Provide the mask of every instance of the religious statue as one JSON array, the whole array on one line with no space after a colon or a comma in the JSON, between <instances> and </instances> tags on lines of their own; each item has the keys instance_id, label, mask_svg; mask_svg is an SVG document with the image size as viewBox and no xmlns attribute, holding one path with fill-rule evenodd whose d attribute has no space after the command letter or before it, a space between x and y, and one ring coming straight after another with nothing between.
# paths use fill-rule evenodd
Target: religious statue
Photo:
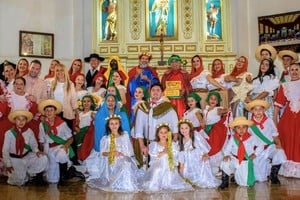
<instances>
[{"instance_id":1,"label":"religious statue","mask_svg":"<svg viewBox=\"0 0 300 200\"><path fill-rule=\"evenodd\" d=\"M169 0L155 0L152 5L152 7L150 11L151 13L155 12L155 21L156 25L155 32L157 36L162 35L160 34L167 35L167 26L169 7Z\"/></svg>"},{"instance_id":2,"label":"religious statue","mask_svg":"<svg viewBox=\"0 0 300 200\"><path fill-rule=\"evenodd\" d=\"M217 16L219 12L220 7L216 7L214 3L212 3L211 2L210 7L207 11L207 20L209 25L208 30L208 35L213 36L218 36L215 31L217 22L218 22L218 18Z\"/></svg>"},{"instance_id":3,"label":"religious statue","mask_svg":"<svg viewBox=\"0 0 300 200\"><path fill-rule=\"evenodd\" d=\"M107 6L104 6L103 9L106 13L107 11L107 15L105 23L105 35L104 39L107 40L115 40L117 37L117 25L116 27L117 21L117 14L116 10L117 4L117 0L108 0L108 2Z\"/></svg>"}]
</instances>

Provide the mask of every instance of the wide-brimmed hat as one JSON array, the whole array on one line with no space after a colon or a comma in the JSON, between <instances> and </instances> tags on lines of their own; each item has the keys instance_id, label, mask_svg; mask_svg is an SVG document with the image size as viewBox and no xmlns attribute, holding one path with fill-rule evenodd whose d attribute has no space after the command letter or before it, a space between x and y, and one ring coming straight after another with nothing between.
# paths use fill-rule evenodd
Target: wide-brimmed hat
<instances>
[{"instance_id":1,"label":"wide-brimmed hat","mask_svg":"<svg viewBox=\"0 0 300 200\"><path fill-rule=\"evenodd\" d=\"M91 53L89 57L85 57L84 60L86 62L90 62L91 57L92 58L95 58L101 61L104 61L106 59L104 57L98 56L100 55L96 53L92 53L92 55Z\"/></svg>"},{"instance_id":2,"label":"wide-brimmed hat","mask_svg":"<svg viewBox=\"0 0 300 200\"><path fill-rule=\"evenodd\" d=\"M38 108L39 112L43 115L45 114L44 110L46 107L50 107L51 106L56 108L56 114L59 114L62 110L62 105L59 101L52 99L48 99L46 100L45 100L41 102L38 104Z\"/></svg>"},{"instance_id":3,"label":"wide-brimmed hat","mask_svg":"<svg viewBox=\"0 0 300 200\"><path fill-rule=\"evenodd\" d=\"M294 52L289 50L283 50L278 53L278 57L282 60L284 56L288 56L292 58L293 60L293 62L297 62L299 58L297 53Z\"/></svg>"},{"instance_id":4,"label":"wide-brimmed hat","mask_svg":"<svg viewBox=\"0 0 300 200\"><path fill-rule=\"evenodd\" d=\"M246 104L245 107L248 111L251 111L252 108L256 106L261 106L265 108L266 109L268 109L270 105L269 102L263 100L257 99L255 100L254 100Z\"/></svg>"},{"instance_id":5,"label":"wide-brimmed hat","mask_svg":"<svg viewBox=\"0 0 300 200\"><path fill-rule=\"evenodd\" d=\"M26 110L17 110L10 112L8 116L9 121L13 123L15 122L15 118L19 116L25 116L27 118L27 122L31 121L33 117L33 114L30 112Z\"/></svg>"},{"instance_id":6,"label":"wide-brimmed hat","mask_svg":"<svg viewBox=\"0 0 300 200\"><path fill-rule=\"evenodd\" d=\"M265 49L269 51L271 53L271 57L273 61L276 59L277 53L276 49L272 46L268 44L263 44L261 45L256 48L255 54L255 58L258 59L256 60L260 62L262 60L261 55L261 51Z\"/></svg>"},{"instance_id":7,"label":"wide-brimmed hat","mask_svg":"<svg viewBox=\"0 0 300 200\"><path fill-rule=\"evenodd\" d=\"M232 121L229 123L229 127L233 128L237 126L242 126L244 125L249 126L253 125L253 122L251 120L247 120L244 116L240 116L238 117L237 117Z\"/></svg>"}]
</instances>

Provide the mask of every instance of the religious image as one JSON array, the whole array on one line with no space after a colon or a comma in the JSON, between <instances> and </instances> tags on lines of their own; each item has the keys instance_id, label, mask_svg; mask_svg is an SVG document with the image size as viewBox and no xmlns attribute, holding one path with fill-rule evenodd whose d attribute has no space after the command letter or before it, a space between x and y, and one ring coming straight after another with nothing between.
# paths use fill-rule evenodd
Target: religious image
<instances>
[{"instance_id":1,"label":"religious image","mask_svg":"<svg viewBox=\"0 0 300 200\"><path fill-rule=\"evenodd\" d=\"M117 39L117 0L100 0L102 4L102 19L101 24L102 22L102 40L113 40L113 41Z\"/></svg>"},{"instance_id":2,"label":"religious image","mask_svg":"<svg viewBox=\"0 0 300 200\"><path fill-rule=\"evenodd\" d=\"M206 5L207 24L207 39L222 39L222 29L221 10L221 4L220 0L207 0Z\"/></svg>"},{"instance_id":3,"label":"religious image","mask_svg":"<svg viewBox=\"0 0 300 200\"><path fill-rule=\"evenodd\" d=\"M177 15L177 1L175 0L147 0L146 7L147 12L146 13L147 23L148 21L147 28L147 38L156 37L160 37L158 36L163 35L167 37L175 37L176 33Z\"/></svg>"}]
</instances>

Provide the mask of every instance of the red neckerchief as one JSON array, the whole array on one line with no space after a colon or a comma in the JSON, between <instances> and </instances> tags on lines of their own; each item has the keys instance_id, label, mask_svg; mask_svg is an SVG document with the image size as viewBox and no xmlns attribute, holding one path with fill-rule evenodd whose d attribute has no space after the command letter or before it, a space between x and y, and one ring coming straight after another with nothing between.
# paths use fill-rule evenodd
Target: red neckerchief
<instances>
[{"instance_id":1,"label":"red neckerchief","mask_svg":"<svg viewBox=\"0 0 300 200\"><path fill-rule=\"evenodd\" d=\"M241 137L236 133L235 132L234 136L239 142L237 156L239 161L239 165L244 159L245 155L246 152L245 147L243 143L245 141L250 137L251 137L251 134L247 132L246 133L241 136L243 137Z\"/></svg>"},{"instance_id":2,"label":"red neckerchief","mask_svg":"<svg viewBox=\"0 0 300 200\"><path fill-rule=\"evenodd\" d=\"M15 146L16 150L16 154L21 156L23 155L23 151L25 146L25 140L22 134L24 132L28 129L28 127L26 124L24 127L20 129L15 126L13 128L16 132L17 133Z\"/></svg>"},{"instance_id":3,"label":"red neckerchief","mask_svg":"<svg viewBox=\"0 0 300 200\"><path fill-rule=\"evenodd\" d=\"M56 116L54 121L54 125L53 123L52 127L46 119L45 122L49 127L49 133L46 134L50 134L52 131L54 135L57 135L58 134L57 127L64 122L60 117Z\"/></svg>"},{"instance_id":4,"label":"red neckerchief","mask_svg":"<svg viewBox=\"0 0 300 200\"><path fill-rule=\"evenodd\" d=\"M261 122L257 122L254 117L253 113L251 119L253 121L255 125L260 127L260 129L264 129L264 125L263 127L264 122L269 118L264 114L261 120L259 121Z\"/></svg>"}]
</instances>

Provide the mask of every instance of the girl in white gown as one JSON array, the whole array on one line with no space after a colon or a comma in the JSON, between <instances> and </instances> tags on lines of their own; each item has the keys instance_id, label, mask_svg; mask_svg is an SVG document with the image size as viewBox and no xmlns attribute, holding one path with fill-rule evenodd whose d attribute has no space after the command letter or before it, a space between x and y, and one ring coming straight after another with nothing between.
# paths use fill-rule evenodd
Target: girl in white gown
<instances>
[{"instance_id":1,"label":"girl in white gown","mask_svg":"<svg viewBox=\"0 0 300 200\"><path fill-rule=\"evenodd\" d=\"M178 159L180 164L179 163L179 168L180 172L185 179L190 183L196 186L200 187L209 188L216 187L220 185L220 181L213 176L212 169L210 163L208 154L210 147L206 140L197 132L194 134L192 122L188 120L184 119L179 121L178 125L178 129L180 134L179 138L179 142L180 150Z\"/></svg>"},{"instance_id":2,"label":"girl in white gown","mask_svg":"<svg viewBox=\"0 0 300 200\"><path fill-rule=\"evenodd\" d=\"M100 157L99 170L100 168L99 178L89 180L87 183L90 187L95 188L101 189L105 191L120 192L138 192L140 189L137 180L138 169L134 160L133 157L134 156L131 142L127 133L122 131L120 121L121 123L121 117L118 115L111 115L107 120L106 128L109 135L103 137L100 142Z\"/></svg>"},{"instance_id":3,"label":"girl in white gown","mask_svg":"<svg viewBox=\"0 0 300 200\"><path fill-rule=\"evenodd\" d=\"M156 141L151 142L149 146L150 163L150 167L145 174L141 181L143 182L142 187L145 192L165 192L180 191L191 190L193 189L191 185L185 182L179 174L177 168L178 164L177 160L178 150L178 145L174 142L172 142L172 134L170 131L169 125L166 123L158 125L156 132Z\"/></svg>"}]
</instances>

